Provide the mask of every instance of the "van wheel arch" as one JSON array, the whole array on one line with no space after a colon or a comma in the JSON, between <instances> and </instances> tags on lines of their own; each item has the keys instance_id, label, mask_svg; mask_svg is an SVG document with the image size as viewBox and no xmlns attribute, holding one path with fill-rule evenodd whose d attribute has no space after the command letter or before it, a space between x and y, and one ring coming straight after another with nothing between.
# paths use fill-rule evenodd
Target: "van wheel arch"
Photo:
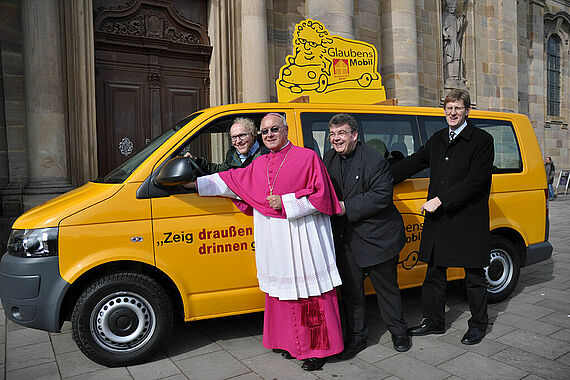
<instances>
[{"instance_id":1,"label":"van wheel arch","mask_svg":"<svg viewBox=\"0 0 570 380\"><path fill-rule=\"evenodd\" d=\"M104 275L121 272L126 272L144 274L157 281L165 290L170 298L173 309L175 322L184 321L184 308L182 298L178 288L168 275L155 267L144 263L132 261L116 261L103 264L91 269L83 274L73 282L66 293L62 302L62 309L60 313L60 326L66 321L71 321L73 309L80 296L89 284Z\"/></svg>"}]
</instances>

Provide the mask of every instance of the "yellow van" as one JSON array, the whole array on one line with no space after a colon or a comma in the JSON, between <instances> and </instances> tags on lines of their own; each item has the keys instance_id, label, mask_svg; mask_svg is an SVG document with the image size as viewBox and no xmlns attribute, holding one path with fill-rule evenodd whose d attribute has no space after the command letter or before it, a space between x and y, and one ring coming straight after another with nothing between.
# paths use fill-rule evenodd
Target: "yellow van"
<instances>
[{"instance_id":1,"label":"yellow van","mask_svg":"<svg viewBox=\"0 0 570 380\"><path fill-rule=\"evenodd\" d=\"M442 108L291 103L239 104L209 108L192 114L150 143L128 161L103 178L89 183L26 212L14 223L7 250L0 263L0 295L7 318L21 325L51 331L59 331L64 320L71 320L74 339L82 351L94 361L109 366L126 365L143 361L168 339L174 320L191 321L263 310L264 296L258 288L255 268L252 218L242 214L228 198L203 197L177 186L163 187L155 183L156 176L170 159L189 151L215 162L223 161L224 145L229 147L228 130L235 117L250 117L258 123L267 112L278 112L286 116L292 143L316 150L321 155L331 147L327 138L328 120L340 111L354 115L359 123L359 135L363 142L388 152L390 159L411 154L436 131L446 126ZM521 267L544 260L551 256L552 248L548 241L548 206L545 175L538 143L528 118L520 114L474 111L468 117L474 124L492 134L495 142L495 162L490 202L492 242L488 272L490 301L498 301L507 297L516 285ZM407 243L401 253L398 269L400 288L421 286L426 266L416 258L424 222L419 210L426 197L429 179L426 171L395 186L394 201L404 218ZM449 270L450 280L464 277L462 269Z\"/></svg>"}]
</instances>

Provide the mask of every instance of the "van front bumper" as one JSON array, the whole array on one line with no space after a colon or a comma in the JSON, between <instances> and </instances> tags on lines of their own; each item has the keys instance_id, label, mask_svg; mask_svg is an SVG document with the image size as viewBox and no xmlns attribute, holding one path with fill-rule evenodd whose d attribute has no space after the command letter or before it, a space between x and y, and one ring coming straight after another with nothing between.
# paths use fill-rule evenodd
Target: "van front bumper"
<instances>
[{"instance_id":1,"label":"van front bumper","mask_svg":"<svg viewBox=\"0 0 570 380\"><path fill-rule=\"evenodd\" d=\"M527 247L525 265L526 266L540 262L546 260L552 256L553 248L551 244L547 241L542 243L532 244Z\"/></svg>"},{"instance_id":2,"label":"van front bumper","mask_svg":"<svg viewBox=\"0 0 570 380\"><path fill-rule=\"evenodd\" d=\"M16 323L24 326L48 331L57 332L61 329L60 313L62 300L70 284L61 278L59 271L58 257L28 258L18 257L5 253L0 262L0 296L6 317Z\"/></svg>"}]
</instances>

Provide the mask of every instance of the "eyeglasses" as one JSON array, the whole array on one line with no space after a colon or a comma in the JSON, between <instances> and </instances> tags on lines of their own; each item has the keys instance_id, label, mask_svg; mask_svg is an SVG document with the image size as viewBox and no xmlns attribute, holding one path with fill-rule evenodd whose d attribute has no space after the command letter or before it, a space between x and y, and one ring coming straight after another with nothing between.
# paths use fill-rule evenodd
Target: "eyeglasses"
<instances>
[{"instance_id":1,"label":"eyeglasses","mask_svg":"<svg viewBox=\"0 0 570 380\"><path fill-rule=\"evenodd\" d=\"M457 112L458 112L466 108L467 107L461 106L463 107L454 107L448 106L450 107L445 107L445 109L444 109L446 113L450 113L454 111Z\"/></svg>"},{"instance_id":2,"label":"eyeglasses","mask_svg":"<svg viewBox=\"0 0 570 380\"><path fill-rule=\"evenodd\" d=\"M232 142L236 142L237 140L242 141L249 135L252 133L243 133L238 135L232 136L230 136Z\"/></svg>"},{"instance_id":3,"label":"eyeglasses","mask_svg":"<svg viewBox=\"0 0 570 380\"><path fill-rule=\"evenodd\" d=\"M330 139L334 138L337 136L343 138L353 133L355 131L353 130L348 131L344 130L342 130L336 133L332 132L330 132L329 135L328 135Z\"/></svg>"},{"instance_id":4,"label":"eyeglasses","mask_svg":"<svg viewBox=\"0 0 570 380\"><path fill-rule=\"evenodd\" d=\"M281 128L282 127L275 126L270 128L260 130L260 132L259 133L264 136L268 134L270 131L273 135L274 134L278 133Z\"/></svg>"}]
</instances>

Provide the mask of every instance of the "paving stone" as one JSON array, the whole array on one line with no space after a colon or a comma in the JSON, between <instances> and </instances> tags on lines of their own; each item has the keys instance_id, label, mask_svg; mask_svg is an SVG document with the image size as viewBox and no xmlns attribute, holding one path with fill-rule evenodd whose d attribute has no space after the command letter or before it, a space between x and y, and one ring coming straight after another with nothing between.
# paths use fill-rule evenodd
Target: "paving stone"
<instances>
[{"instance_id":1,"label":"paving stone","mask_svg":"<svg viewBox=\"0 0 570 380\"><path fill-rule=\"evenodd\" d=\"M486 357L477 354L473 352L468 352L460 356L442 364L438 368L458 376L464 379L505 379L521 379L528 375L528 372L523 371L514 367Z\"/></svg>"},{"instance_id":2,"label":"paving stone","mask_svg":"<svg viewBox=\"0 0 570 380\"><path fill-rule=\"evenodd\" d=\"M566 310L568 311L558 311L541 318L539 320L543 322L551 324L560 326L566 328L570 328L570 309Z\"/></svg>"},{"instance_id":3,"label":"paving stone","mask_svg":"<svg viewBox=\"0 0 570 380\"><path fill-rule=\"evenodd\" d=\"M536 304L537 306L541 306L547 308L554 309L552 310L564 311L568 313L570 313L570 302L566 302L554 301L550 299L545 299L544 297L540 297L543 299L537 303Z\"/></svg>"},{"instance_id":4,"label":"paving stone","mask_svg":"<svg viewBox=\"0 0 570 380\"><path fill-rule=\"evenodd\" d=\"M50 342L45 342L43 343L13 348L7 351L6 356L6 371L12 371L55 361L55 357Z\"/></svg>"},{"instance_id":5,"label":"paving stone","mask_svg":"<svg viewBox=\"0 0 570 380\"><path fill-rule=\"evenodd\" d=\"M257 380L262 379L262 378L254 373L248 373L246 374L235 377L234 377L230 380ZM166 379L168 380L172 379L170 378ZM185 376L184 379L186 379Z\"/></svg>"},{"instance_id":6,"label":"paving stone","mask_svg":"<svg viewBox=\"0 0 570 380\"><path fill-rule=\"evenodd\" d=\"M401 354L388 358L377 363L375 365L403 379L420 379L424 380L431 379L443 379L449 377L451 373L429 365L406 354Z\"/></svg>"},{"instance_id":7,"label":"paving stone","mask_svg":"<svg viewBox=\"0 0 570 380\"><path fill-rule=\"evenodd\" d=\"M364 350L358 353L357 357L362 360L370 364L373 364L379 361L398 354L394 349L390 337L390 342L385 344L389 344L390 346L383 344L371 344Z\"/></svg>"},{"instance_id":8,"label":"paving stone","mask_svg":"<svg viewBox=\"0 0 570 380\"><path fill-rule=\"evenodd\" d=\"M553 360L565 354L570 351L570 346L565 342L545 336L523 330L516 330L498 339L500 342L510 346L517 347L528 352Z\"/></svg>"},{"instance_id":9,"label":"paving stone","mask_svg":"<svg viewBox=\"0 0 570 380\"><path fill-rule=\"evenodd\" d=\"M390 376L390 373L384 368L381 365L371 364L357 357L344 361L333 359L324 366L322 370L313 372L313 374L321 378L330 378L361 379L382 379Z\"/></svg>"},{"instance_id":10,"label":"paving stone","mask_svg":"<svg viewBox=\"0 0 570 380\"><path fill-rule=\"evenodd\" d=\"M273 352L264 353L266 354L248 358L242 361L244 365L248 367L252 371L241 376L249 375L258 376L265 379L297 378L302 379L314 379L314 375L303 370L300 366L303 362L294 359L288 360ZM329 366L331 363L326 363L325 367Z\"/></svg>"},{"instance_id":11,"label":"paving stone","mask_svg":"<svg viewBox=\"0 0 570 380\"><path fill-rule=\"evenodd\" d=\"M0 345L5 345L6 341L6 329L5 325L1 325L0 328Z\"/></svg>"},{"instance_id":12,"label":"paving stone","mask_svg":"<svg viewBox=\"0 0 570 380\"><path fill-rule=\"evenodd\" d=\"M0 364L2 368L2 372L5 365L5 361L6 355L5 345L4 344L0 344Z\"/></svg>"},{"instance_id":13,"label":"paving stone","mask_svg":"<svg viewBox=\"0 0 570 380\"><path fill-rule=\"evenodd\" d=\"M56 356L60 371L63 378L70 377L75 377L81 375L87 374L107 368L92 361L88 358L80 351L75 351L73 352L65 353Z\"/></svg>"},{"instance_id":14,"label":"paving stone","mask_svg":"<svg viewBox=\"0 0 570 380\"><path fill-rule=\"evenodd\" d=\"M493 356L492 359L499 361L538 376L541 376L548 379L568 379L570 372L570 367L566 364L547 359L543 357L513 347L509 347Z\"/></svg>"},{"instance_id":15,"label":"paving stone","mask_svg":"<svg viewBox=\"0 0 570 380\"><path fill-rule=\"evenodd\" d=\"M537 289L530 294L534 295L535 294L543 296L546 298L556 301L563 302L568 302L568 292L561 290L554 289L548 288L544 288L540 289Z\"/></svg>"},{"instance_id":16,"label":"paving stone","mask_svg":"<svg viewBox=\"0 0 570 380\"><path fill-rule=\"evenodd\" d=\"M28 329L27 328L12 321L8 319L6 319L6 326L5 324L7 331L21 330L26 329Z\"/></svg>"},{"instance_id":17,"label":"paving stone","mask_svg":"<svg viewBox=\"0 0 570 380\"><path fill-rule=\"evenodd\" d=\"M188 378L182 374L178 374L180 375L169 376L171 377L164 378L164 380L187 380ZM240 377L237 377L233 379L237 379Z\"/></svg>"},{"instance_id":18,"label":"paving stone","mask_svg":"<svg viewBox=\"0 0 570 380\"><path fill-rule=\"evenodd\" d=\"M132 366L127 367L129 374L135 379L142 379L146 380L155 379L160 379L174 375L181 374L181 372L172 361L163 354L162 353L159 360L155 360L150 362L138 365Z\"/></svg>"},{"instance_id":19,"label":"paving stone","mask_svg":"<svg viewBox=\"0 0 570 380\"><path fill-rule=\"evenodd\" d=\"M462 331L455 330L455 331L451 333L446 333L445 335L439 336L436 339L452 345L467 351L471 351L483 356L489 357L498 352L502 351L505 347L505 345L498 342L485 337L482 342L476 345L472 345L470 346L462 344L461 340L467 329L466 329Z\"/></svg>"},{"instance_id":20,"label":"paving stone","mask_svg":"<svg viewBox=\"0 0 570 380\"><path fill-rule=\"evenodd\" d=\"M523 329L543 335L549 335L556 331L561 330L560 326L558 326L538 321L528 318L506 312L506 313L501 314L499 321L502 323L521 329Z\"/></svg>"},{"instance_id":21,"label":"paving stone","mask_svg":"<svg viewBox=\"0 0 570 380\"><path fill-rule=\"evenodd\" d=\"M49 336L48 332L30 328L26 328L22 330L15 330L7 332L7 348L10 349L23 346L41 343L49 342Z\"/></svg>"},{"instance_id":22,"label":"paving stone","mask_svg":"<svg viewBox=\"0 0 570 380\"><path fill-rule=\"evenodd\" d=\"M50 334L50 338L56 355L70 352L79 350L79 349L73 340L72 333L53 333L55 334Z\"/></svg>"},{"instance_id":23,"label":"paving stone","mask_svg":"<svg viewBox=\"0 0 570 380\"><path fill-rule=\"evenodd\" d=\"M164 349L164 353L174 361L181 360L221 350L220 346L207 337L199 330L186 324L185 326L177 326L173 335Z\"/></svg>"},{"instance_id":24,"label":"paving stone","mask_svg":"<svg viewBox=\"0 0 570 380\"><path fill-rule=\"evenodd\" d=\"M555 360L558 362L564 364L568 366L570 366L570 353L568 353L564 355L557 359Z\"/></svg>"},{"instance_id":25,"label":"paving stone","mask_svg":"<svg viewBox=\"0 0 570 380\"><path fill-rule=\"evenodd\" d=\"M38 379L45 380L59 380L61 377L57 366L55 362L51 362L49 363L43 364L12 371L6 372L6 380Z\"/></svg>"},{"instance_id":26,"label":"paving stone","mask_svg":"<svg viewBox=\"0 0 570 380\"><path fill-rule=\"evenodd\" d=\"M436 339L435 336L427 336L423 337L412 337L413 347L406 354L433 366L436 366L446 361L465 353L464 349L455 346Z\"/></svg>"},{"instance_id":27,"label":"paving stone","mask_svg":"<svg viewBox=\"0 0 570 380\"><path fill-rule=\"evenodd\" d=\"M193 379L223 379L244 374L250 372L250 369L246 367L240 362L224 351L215 351L217 352L208 353L197 357L193 357L176 362L176 364L183 373L186 376Z\"/></svg>"},{"instance_id":28,"label":"paving stone","mask_svg":"<svg viewBox=\"0 0 570 380\"><path fill-rule=\"evenodd\" d=\"M107 368L89 373L81 375L74 376L68 379L77 380L99 380L103 379L108 380L132 380L132 378L125 367L121 367L119 368Z\"/></svg>"},{"instance_id":29,"label":"paving stone","mask_svg":"<svg viewBox=\"0 0 570 380\"><path fill-rule=\"evenodd\" d=\"M267 351L259 341L253 337L248 335L243 330L237 329L232 329L221 332L215 334L216 337L215 342L221 347L237 359L243 359L259 355L264 353Z\"/></svg>"},{"instance_id":30,"label":"paving stone","mask_svg":"<svg viewBox=\"0 0 570 380\"><path fill-rule=\"evenodd\" d=\"M486 334L486 338L493 340L498 340L496 339L510 332L515 330L516 328L496 321L491 324L488 327Z\"/></svg>"},{"instance_id":31,"label":"paving stone","mask_svg":"<svg viewBox=\"0 0 570 380\"><path fill-rule=\"evenodd\" d=\"M555 339L567 342L568 343L570 343L570 329L562 329L550 335L549 336Z\"/></svg>"},{"instance_id":32,"label":"paving stone","mask_svg":"<svg viewBox=\"0 0 570 380\"><path fill-rule=\"evenodd\" d=\"M493 305L489 308L495 309L499 309L507 311L512 314L514 314L525 317L533 319L539 319L550 314L554 312L555 310L519 301L518 299L511 299L503 303Z\"/></svg>"}]
</instances>

